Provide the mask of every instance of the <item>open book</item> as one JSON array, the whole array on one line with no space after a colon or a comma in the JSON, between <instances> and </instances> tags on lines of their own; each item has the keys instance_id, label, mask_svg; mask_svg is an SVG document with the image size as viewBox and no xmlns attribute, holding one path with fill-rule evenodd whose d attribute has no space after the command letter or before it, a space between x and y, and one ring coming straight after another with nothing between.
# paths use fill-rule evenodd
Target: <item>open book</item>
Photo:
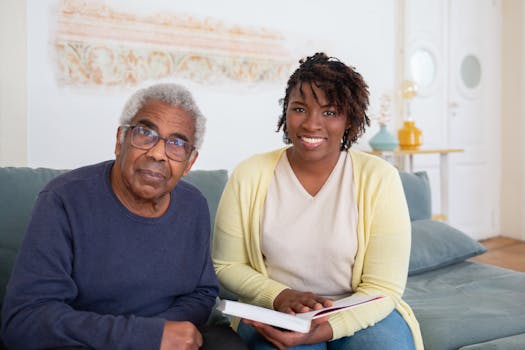
<instances>
[{"instance_id":1,"label":"open book","mask_svg":"<svg viewBox=\"0 0 525 350\"><path fill-rule=\"evenodd\" d=\"M221 312L228 315L235 316L256 321L274 326L293 331L305 333L309 332L311 321L316 318L323 317L347 309L383 298L383 296L367 296L354 294L348 297L334 301L333 306L327 307L321 309L293 315L257 306L229 300L221 300L217 308Z\"/></svg>"}]
</instances>

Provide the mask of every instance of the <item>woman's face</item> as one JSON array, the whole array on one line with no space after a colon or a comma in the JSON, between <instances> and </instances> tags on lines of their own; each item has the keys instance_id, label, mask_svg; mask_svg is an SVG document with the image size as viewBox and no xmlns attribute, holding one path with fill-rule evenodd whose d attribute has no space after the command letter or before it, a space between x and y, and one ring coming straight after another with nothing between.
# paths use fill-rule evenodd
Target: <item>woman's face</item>
<instances>
[{"instance_id":1,"label":"woman's face","mask_svg":"<svg viewBox=\"0 0 525 350\"><path fill-rule=\"evenodd\" d=\"M321 161L337 161L341 147L341 142L344 132L347 127L347 121L346 116L337 112L336 106L329 103L324 92L312 83L297 84L291 91L286 112L286 129L293 146L291 151L291 155L294 161L307 161L312 162Z\"/></svg>"}]
</instances>

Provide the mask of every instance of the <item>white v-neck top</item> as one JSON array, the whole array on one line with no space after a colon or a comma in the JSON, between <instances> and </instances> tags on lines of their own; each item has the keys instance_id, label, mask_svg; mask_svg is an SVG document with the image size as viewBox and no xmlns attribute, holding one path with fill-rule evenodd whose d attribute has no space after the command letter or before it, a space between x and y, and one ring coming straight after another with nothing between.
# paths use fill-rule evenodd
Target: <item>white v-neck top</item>
<instances>
[{"instance_id":1,"label":"white v-neck top","mask_svg":"<svg viewBox=\"0 0 525 350\"><path fill-rule=\"evenodd\" d=\"M299 181L291 167L285 152L277 164L266 198L262 223L262 251L270 278L301 291L308 291L324 296L339 298L352 293L351 283L352 269L357 249L357 206L350 153L342 151L335 167L325 183L315 196L309 194Z\"/></svg>"}]
</instances>

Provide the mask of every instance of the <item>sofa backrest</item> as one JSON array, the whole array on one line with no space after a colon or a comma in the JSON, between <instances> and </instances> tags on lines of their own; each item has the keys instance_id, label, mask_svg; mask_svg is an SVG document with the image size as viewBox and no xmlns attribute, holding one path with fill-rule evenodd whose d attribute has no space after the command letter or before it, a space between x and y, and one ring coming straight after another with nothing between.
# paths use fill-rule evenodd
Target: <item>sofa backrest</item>
<instances>
[{"instance_id":1,"label":"sofa backrest","mask_svg":"<svg viewBox=\"0 0 525 350\"><path fill-rule=\"evenodd\" d=\"M36 169L23 167L5 167L0 169L0 302L2 301L5 293L5 287L7 282L30 215L33 205L40 190L53 178L64 172L64 170L41 168Z\"/></svg>"},{"instance_id":2,"label":"sofa backrest","mask_svg":"<svg viewBox=\"0 0 525 350\"><path fill-rule=\"evenodd\" d=\"M206 198L208 202L210 214L210 221L213 229L216 213L219 201L228 178L228 174L226 170L193 170L185 177L182 179L197 187L203 194Z\"/></svg>"},{"instance_id":3,"label":"sofa backrest","mask_svg":"<svg viewBox=\"0 0 525 350\"><path fill-rule=\"evenodd\" d=\"M0 309L5 293L5 288L29 219L33 205L40 190L53 178L67 171L44 168L8 167L0 167ZM414 174L400 173L412 220L430 218L431 213L430 202L430 188L426 173L422 172ZM212 226L213 225L219 200L227 180L228 175L226 170L196 170L191 172L183 180L187 181L199 188L208 201ZM230 298L235 297L221 288L221 295Z\"/></svg>"}]
</instances>

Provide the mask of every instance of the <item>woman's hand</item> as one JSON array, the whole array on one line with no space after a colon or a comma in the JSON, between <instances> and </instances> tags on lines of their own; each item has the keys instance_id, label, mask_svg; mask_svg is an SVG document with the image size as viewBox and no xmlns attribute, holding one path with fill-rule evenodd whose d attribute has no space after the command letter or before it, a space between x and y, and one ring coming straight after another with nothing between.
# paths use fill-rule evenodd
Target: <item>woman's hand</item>
<instances>
[{"instance_id":1,"label":"woman's hand","mask_svg":"<svg viewBox=\"0 0 525 350\"><path fill-rule=\"evenodd\" d=\"M244 319L243 322L253 326L256 331L280 350L299 345L306 344L313 344L330 340L333 335L332 329L328 321L328 317L322 317L312 321L311 328L308 333L304 333L282 330L266 324L254 321ZM284 289L275 299L273 305L275 310L286 313L293 314L315 310L331 306L333 303L331 299L322 297L310 292L302 292L290 289Z\"/></svg>"},{"instance_id":2,"label":"woman's hand","mask_svg":"<svg viewBox=\"0 0 525 350\"><path fill-rule=\"evenodd\" d=\"M331 299L322 297L310 292L305 292L289 289L285 289L276 297L273 303L274 309L281 312L294 314L296 313L307 312L313 310L317 310L326 307L332 306L333 303Z\"/></svg>"},{"instance_id":3,"label":"woman's hand","mask_svg":"<svg viewBox=\"0 0 525 350\"><path fill-rule=\"evenodd\" d=\"M282 330L266 324L249 320L244 320L242 321L253 326L257 332L274 345L277 349L282 350L295 346L305 344L314 344L327 341L331 339L333 335L332 329L330 325L327 321L329 317L324 317L313 320L310 331L309 333L304 333Z\"/></svg>"}]
</instances>

